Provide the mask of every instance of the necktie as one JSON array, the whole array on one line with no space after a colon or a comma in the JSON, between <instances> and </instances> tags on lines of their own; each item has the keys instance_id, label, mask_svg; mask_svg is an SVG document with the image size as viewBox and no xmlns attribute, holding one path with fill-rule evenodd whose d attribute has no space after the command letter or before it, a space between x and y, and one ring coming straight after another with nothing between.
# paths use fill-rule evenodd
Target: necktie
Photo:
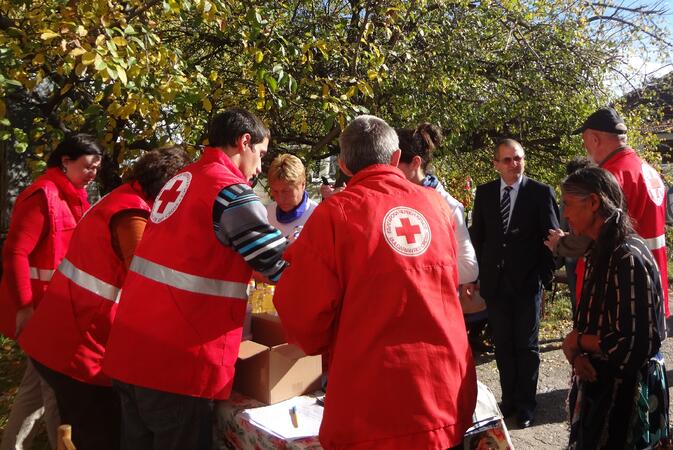
<instances>
[{"instance_id":1,"label":"necktie","mask_svg":"<svg viewBox=\"0 0 673 450\"><path fill-rule=\"evenodd\" d=\"M510 207L511 201L510 196L510 192L513 188L510 186L506 186L503 193L500 204L500 210L503 228L503 232L506 233L508 227L510 212Z\"/></svg>"}]
</instances>

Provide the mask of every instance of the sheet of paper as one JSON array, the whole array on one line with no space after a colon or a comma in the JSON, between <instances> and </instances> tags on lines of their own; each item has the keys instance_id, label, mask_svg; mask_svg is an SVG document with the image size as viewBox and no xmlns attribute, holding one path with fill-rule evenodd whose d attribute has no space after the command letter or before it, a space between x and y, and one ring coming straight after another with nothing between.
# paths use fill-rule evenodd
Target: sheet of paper
<instances>
[{"instance_id":1,"label":"sheet of paper","mask_svg":"<svg viewBox=\"0 0 673 450\"><path fill-rule=\"evenodd\" d=\"M247 417L252 424L266 431L283 439L288 440L314 436L318 435L323 413L323 407L317 404L316 399L312 397L303 396L297 397L269 406L257 408L247 409L241 412L241 417ZM290 411L292 407L296 407L297 423L299 427L294 428L291 418Z\"/></svg>"}]
</instances>

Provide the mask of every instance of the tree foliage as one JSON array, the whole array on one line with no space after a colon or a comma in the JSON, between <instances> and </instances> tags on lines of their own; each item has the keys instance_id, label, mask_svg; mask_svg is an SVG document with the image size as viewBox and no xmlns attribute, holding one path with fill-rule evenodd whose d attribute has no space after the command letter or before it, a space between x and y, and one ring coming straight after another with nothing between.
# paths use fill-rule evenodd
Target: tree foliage
<instances>
[{"instance_id":1,"label":"tree foliage","mask_svg":"<svg viewBox=\"0 0 673 450\"><path fill-rule=\"evenodd\" d=\"M498 137L509 136L522 140L529 156L529 168L535 176L551 181L559 174L558 164L579 150L579 141L566 136L590 110L616 97L609 89L610 76L622 70L627 51L641 45L667 49L669 39L657 22L663 7L624 6L624 2L580 2L573 0L287 0L241 2L230 0L102 0L58 1L0 0L0 131L0 139L12 140L15 150L25 153L37 171L43 164L44 156L68 130L96 133L110 150L113 172L140 151L170 141L203 144L208 121L216 111L235 105L255 110L272 127L272 153L293 152L309 162L337 152L336 139L343 125L359 113L377 114L396 126L412 126L424 120L441 125L447 137L437 164L439 172L461 184L468 172L477 182L491 177L489 149Z\"/></svg>"}]
</instances>

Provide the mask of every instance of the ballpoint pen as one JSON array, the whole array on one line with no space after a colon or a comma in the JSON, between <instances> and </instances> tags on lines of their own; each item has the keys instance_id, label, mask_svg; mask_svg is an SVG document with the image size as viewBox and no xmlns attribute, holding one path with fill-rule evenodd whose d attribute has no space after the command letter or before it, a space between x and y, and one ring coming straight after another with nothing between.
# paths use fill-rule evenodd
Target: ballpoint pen
<instances>
[{"instance_id":1,"label":"ballpoint pen","mask_svg":"<svg viewBox=\"0 0 673 450\"><path fill-rule=\"evenodd\" d=\"M298 428L298 419L297 415L296 406L292 406L289 411L290 416L292 424L295 428Z\"/></svg>"}]
</instances>

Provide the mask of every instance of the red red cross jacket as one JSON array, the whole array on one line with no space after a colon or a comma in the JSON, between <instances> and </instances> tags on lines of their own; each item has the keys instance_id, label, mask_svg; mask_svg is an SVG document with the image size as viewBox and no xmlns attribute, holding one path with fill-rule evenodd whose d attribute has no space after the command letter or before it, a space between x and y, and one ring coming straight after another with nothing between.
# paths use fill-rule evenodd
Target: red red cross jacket
<instances>
[{"instance_id":1,"label":"red red cross jacket","mask_svg":"<svg viewBox=\"0 0 673 450\"><path fill-rule=\"evenodd\" d=\"M100 200L82 219L75 229L68 252L56 271L40 305L20 336L21 346L28 355L53 370L85 383L110 386L110 379L100 371L111 325L115 316L120 290L127 273L124 263L113 249L110 225L113 216L119 212L132 209L149 211L150 207L143 197L140 186L127 183L119 187Z\"/></svg>"},{"instance_id":2,"label":"red red cross jacket","mask_svg":"<svg viewBox=\"0 0 673 450\"><path fill-rule=\"evenodd\" d=\"M639 158L635 150L631 148L625 148L615 154L600 165L613 174L622 188L628 207L628 212L633 221L634 230L643 238L658 264L664 296L665 313L666 317L670 316L668 301L668 282L666 248L665 242L666 194L666 188L661 178L654 168ZM584 262L578 265L577 276L577 286L582 286L584 271ZM580 291L578 288L577 298L579 299Z\"/></svg>"},{"instance_id":3,"label":"red red cross jacket","mask_svg":"<svg viewBox=\"0 0 673 450\"><path fill-rule=\"evenodd\" d=\"M666 318L670 315L668 303L668 283L665 239L666 195L666 188L659 174L648 164L640 159L635 151L629 147L617 153L601 166L609 171L614 175L621 186L627 202L629 215L633 218L635 231L643 238L658 264L665 299L664 303Z\"/></svg>"},{"instance_id":4,"label":"red red cross jacket","mask_svg":"<svg viewBox=\"0 0 673 450\"><path fill-rule=\"evenodd\" d=\"M318 206L304 227L300 236L286 251L285 257L290 263L277 285L274 302L289 338L311 355L330 351L328 388L319 440L325 449L446 449L462 442L464 432L471 425L476 399L476 376L457 293L458 285L455 243L451 214L445 202L436 192L409 182L397 168L385 165L376 165L360 171L351 179L346 190L331 197Z\"/></svg>"},{"instance_id":5,"label":"red red cross jacket","mask_svg":"<svg viewBox=\"0 0 673 450\"><path fill-rule=\"evenodd\" d=\"M103 369L111 378L135 385L178 394L217 399L227 399L232 386L235 362L238 354L247 299L246 289L252 270L232 247L225 247L217 239L213 230L212 211L216 196L223 187L246 182L242 174L226 155L217 149L207 148L199 161L188 166L166 184L157 197L142 239L137 249L124 284L116 317L109 338Z\"/></svg>"},{"instance_id":6,"label":"red red cross jacket","mask_svg":"<svg viewBox=\"0 0 673 450\"><path fill-rule=\"evenodd\" d=\"M48 225L48 232L41 240L29 256L30 272L32 296L31 303L33 307L37 307L56 268L67 251L72 234L77 222L89 206L84 189L77 189L58 168L51 168L38 178L16 198L15 208L32 195L41 192L46 198L49 218L44 222ZM19 309L31 305L22 303L17 292L10 288L8 272L15 269L3 262L5 274L0 282L0 333L6 336L15 338L16 314ZM9 233L24 226L24 224L16 223L12 220Z\"/></svg>"}]
</instances>

